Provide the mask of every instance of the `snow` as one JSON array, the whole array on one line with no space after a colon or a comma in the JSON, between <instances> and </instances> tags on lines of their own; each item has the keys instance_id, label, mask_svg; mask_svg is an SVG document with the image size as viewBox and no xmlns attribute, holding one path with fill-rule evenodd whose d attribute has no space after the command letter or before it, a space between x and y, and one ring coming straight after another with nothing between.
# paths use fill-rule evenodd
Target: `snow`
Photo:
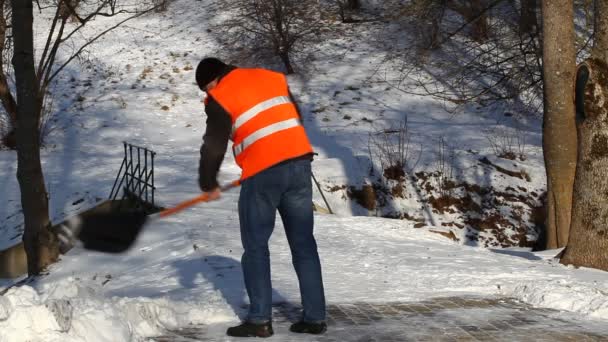
<instances>
[{"instance_id":1,"label":"snow","mask_svg":"<svg viewBox=\"0 0 608 342\"><path fill-rule=\"evenodd\" d=\"M460 180L476 184L486 182L500 189L517 186L541 193L545 185L538 119L527 119L524 127L527 136L526 161L508 161L495 156L481 132L487 128L512 126L501 114L474 110L458 115L447 114L440 103L396 91L372 76L383 56L368 45L340 60L351 39L358 34L369 36L393 29L365 23L350 37L327 40L322 47L329 58L315 62L316 72L306 77L297 74L288 78L295 94L301 100L306 126L318 155L312 169L335 215L315 214L315 225L328 303L417 301L438 297L465 295L513 297L532 305L575 313L587 319L608 320L608 272L563 266L554 258L560 251L531 252L529 248L485 248L463 238L465 232L455 230L461 241L455 242L431 231L449 231L450 214L439 214L416 199L416 183L408 184L408 197L392 202L393 207L427 219L426 227L414 229L415 221L370 217L382 214L381 210L370 211L347 199L347 188L328 192L331 187L362 185L369 180L368 133L392 126L407 116L415 155L408 166L415 171L434 171L437 167L437 141L443 137L455 151L454 165ZM197 195L198 150L205 127L201 93L194 84L194 67L203 56L226 53L205 28L211 19L200 9L203 3L178 0L172 3L167 13L144 16L109 34L95 46L90 67L81 72L76 65L68 69L56 89L57 96L51 130L42 153L44 175L49 192L52 221L56 223L107 198L123 156L123 140L156 151L155 178L158 203L166 207ZM241 249L236 206L239 190L230 190L217 201L203 204L147 226L136 246L125 254L113 255L90 252L76 246L38 280L10 288L0 298L0 341L144 341L149 337L161 335L164 330L194 324L233 324L243 317L246 298L240 267ZM0 151L0 189L4 189L0 209L0 249L17 244L22 224L14 151ZM271 239L273 301L299 303L298 287L280 218ZM502 168L526 170L532 181L506 177L477 163L481 155ZM239 177L239 170L228 152L219 176L223 183ZM315 187L315 202L323 206L323 199ZM0 280L0 286L7 287L18 280ZM100 19L97 28L108 24Z\"/></svg>"}]
</instances>

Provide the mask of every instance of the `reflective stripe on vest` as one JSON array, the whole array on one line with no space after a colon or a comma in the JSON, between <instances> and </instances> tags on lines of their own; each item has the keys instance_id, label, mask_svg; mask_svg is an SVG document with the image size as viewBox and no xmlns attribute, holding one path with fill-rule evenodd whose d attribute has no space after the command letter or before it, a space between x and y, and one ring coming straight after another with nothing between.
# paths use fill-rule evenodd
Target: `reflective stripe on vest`
<instances>
[{"instance_id":1,"label":"reflective stripe on vest","mask_svg":"<svg viewBox=\"0 0 608 342\"><path fill-rule=\"evenodd\" d=\"M291 103L290 97L286 96L278 96L273 98L269 99L258 104L249 109L238 117L234 123L232 129L232 135L234 136L235 131L242 125L262 112L276 106L283 104Z\"/></svg>"},{"instance_id":2,"label":"reflective stripe on vest","mask_svg":"<svg viewBox=\"0 0 608 342\"><path fill-rule=\"evenodd\" d=\"M241 153L249 146L259 140L270 135L283 130L299 126L300 124L298 119L294 118L278 122L265 127L258 130L245 137L240 144L233 146L233 150L235 157Z\"/></svg>"}]
</instances>

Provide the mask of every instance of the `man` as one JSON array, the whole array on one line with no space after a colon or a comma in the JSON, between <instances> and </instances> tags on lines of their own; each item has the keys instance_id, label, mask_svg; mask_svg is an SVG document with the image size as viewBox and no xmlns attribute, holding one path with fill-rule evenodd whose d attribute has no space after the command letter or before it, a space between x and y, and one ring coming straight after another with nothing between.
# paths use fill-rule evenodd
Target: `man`
<instances>
[{"instance_id":1,"label":"man","mask_svg":"<svg viewBox=\"0 0 608 342\"><path fill-rule=\"evenodd\" d=\"M293 263L299 282L303 311L302 320L290 326L291 332L320 334L326 331L325 302L320 263L313 231L311 171L312 148L300 120L300 114L283 74L263 69L247 69L230 66L215 58L205 58L199 64L196 71L196 80L200 89L207 93L205 109L207 116L207 127L203 139L199 169L199 184L202 191L210 194L211 198L219 198L220 192L216 178L230 138L233 142L233 151L237 164L242 168L241 191L238 203L241 237L243 247L242 266L246 289L250 302L248 316L243 323L227 330L228 336L247 337L270 337L273 333L271 321L272 295L268 242L273 230L277 210L281 216L291 251Z\"/></svg>"}]
</instances>

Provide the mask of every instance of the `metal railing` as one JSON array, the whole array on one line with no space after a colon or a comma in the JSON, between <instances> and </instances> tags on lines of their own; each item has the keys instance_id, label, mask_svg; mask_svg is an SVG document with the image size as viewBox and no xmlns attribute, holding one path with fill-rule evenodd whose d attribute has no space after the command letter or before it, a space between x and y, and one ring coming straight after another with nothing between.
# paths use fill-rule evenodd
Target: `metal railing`
<instances>
[{"instance_id":1,"label":"metal railing","mask_svg":"<svg viewBox=\"0 0 608 342\"><path fill-rule=\"evenodd\" d=\"M109 199L116 200L121 189L124 191L121 200L127 197L135 198L143 204L150 204L154 207L155 206L154 163L154 158L156 153L146 148L123 142L124 148L124 157L110 194Z\"/></svg>"}]
</instances>

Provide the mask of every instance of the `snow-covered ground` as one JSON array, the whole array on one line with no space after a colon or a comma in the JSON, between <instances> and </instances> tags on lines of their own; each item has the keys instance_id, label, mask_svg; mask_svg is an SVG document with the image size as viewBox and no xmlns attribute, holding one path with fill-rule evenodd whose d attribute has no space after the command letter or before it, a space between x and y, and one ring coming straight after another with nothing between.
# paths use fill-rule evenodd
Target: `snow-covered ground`
<instances>
[{"instance_id":1,"label":"snow-covered ground","mask_svg":"<svg viewBox=\"0 0 608 342\"><path fill-rule=\"evenodd\" d=\"M319 155L312 167L336 215L316 214L316 227L328 303L410 301L454 295L480 295L513 297L534 305L572 312L589 319L608 320L608 272L565 267L551 258L557 252L533 253L524 248L492 249L475 247L474 240L465 237L476 232L457 228L463 218L447 211L439 212L420 199L421 176L406 186L406 197L389 200L392 209L421 220L397 220L366 216L382 215L387 209L369 211L348 198L348 187L369 182L368 133L395 126L407 116L414 151L411 173L438 171L438 143L443 139L454 153L449 159L458 181L495 187L502 192L522 188L536 200L545 186L540 140L540 123L532 118L520 125L527 136L526 162L496 158L482 131L511 128L513 118L481 110L454 115L444 112L442 105L425 98L405 95L373 77L383 54L370 45L351 45L395 28L372 23L359 25L352 35L323 42L324 58L315 62L314 74L289 76L290 84L302 104L306 128ZM109 34L92 50L90 68L80 71L74 64L56 88L54 121L42 153L46 184L49 191L52 218L56 223L108 196L123 156L123 140L156 151L155 166L156 200L165 207L197 195L198 151L205 125L201 93L194 83L194 69L201 57L212 55L230 56L206 29L210 19L202 9L207 1L176 0L166 13L140 18ZM242 317L245 294L239 267L241 251L236 206L239 190L232 190L216 202L208 203L148 226L135 247L124 255L106 255L75 248L49 269L49 274L27 285L12 288L0 297L0 341L141 341L166 329L191 324L230 324ZM0 212L0 250L18 242L22 223L14 151L0 151L0 187L3 191ZM279 218L271 242L274 300L299 303L298 289L285 236ZM239 177L239 170L228 152L219 177L226 182ZM510 177L479 161L483 157L505 169L525 171L529 179ZM458 243L433 232L455 232ZM8 286L16 280L0 280L0 286ZM315 202L323 204L320 194L315 194ZM39 32L46 22L38 21ZM101 20L93 25L108 25Z\"/></svg>"}]
</instances>

